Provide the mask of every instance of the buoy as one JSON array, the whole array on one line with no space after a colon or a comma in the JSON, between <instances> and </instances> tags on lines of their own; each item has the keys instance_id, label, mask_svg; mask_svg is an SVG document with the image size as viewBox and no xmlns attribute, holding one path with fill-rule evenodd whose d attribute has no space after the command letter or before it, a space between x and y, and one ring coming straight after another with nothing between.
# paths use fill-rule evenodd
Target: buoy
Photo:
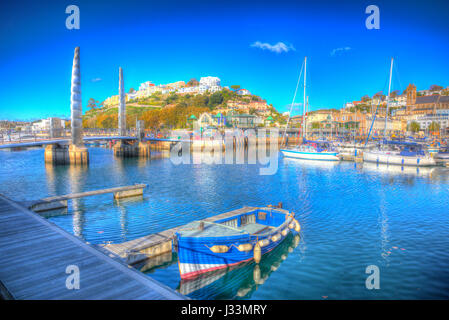
<instances>
[{"instance_id":1,"label":"buoy","mask_svg":"<svg viewBox=\"0 0 449 320\"><path fill-rule=\"evenodd\" d=\"M281 235L285 237L287 235L288 231L287 227L286 229L282 230L281 234L283 234Z\"/></svg>"},{"instance_id":2,"label":"buoy","mask_svg":"<svg viewBox=\"0 0 449 320\"><path fill-rule=\"evenodd\" d=\"M296 232L300 232L300 223L299 225L298 221L294 220L295 222L295 230Z\"/></svg>"},{"instance_id":3,"label":"buoy","mask_svg":"<svg viewBox=\"0 0 449 320\"><path fill-rule=\"evenodd\" d=\"M261 259L261 248L259 244L260 243L257 243L254 248L254 261L257 263L259 263Z\"/></svg>"},{"instance_id":4,"label":"buoy","mask_svg":"<svg viewBox=\"0 0 449 320\"><path fill-rule=\"evenodd\" d=\"M271 240L274 242L276 242L280 240L281 236L280 234L277 234L273 236L272 235Z\"/></svg>"},{"instance_id":5,"label":"buoy","mask_svg":"<svg viewBox=\"0 0 449 320\"><path fill-rule=\"evenodd\" d=\"M261 277L261 273L259 265L255 265L254 267L253 276L254 281L257 285L259 282Z\"/></svg>"},{"instance_id":6,"label":"buoy","mask_svg":"<svg viewBox=\"0 0 449 320\"><path fill-rule=\"evenodd\" d=\"M210 250L215 253L226 253L229 249L230 248L225 245L215 245L211 247L210 246Z\"/></svg>"},{"instance_id":7,"label":"buoy","mask_svg":"<svg viewBox=\"0 0 449 320\"><path fill-rule=\"evenodd\" d=\"M299 235L295 235L293 245L295 249L299 244L300 240L300 236Z\"/></svg>"},{"instance_id":8,"label":"buoy","mask_svg":"<svg viewBox=\"0 0 449 320\"><path fill-rule=\"evenodd\" d=\"M294 229L295 225L295 223L293 222L291 223L290 223L288 227L291 229Z\"/></svg>"},{"instance_id":9,"label":"buoy","mask_svg":"<svg viewBox=\"0 0 449 320\"><path fill-rule=\"evenodd\" d=\"M269 239L264 239L259 241L258 242L258 243L260 247L264 247L268 245L269 245L270 241Z\"/></svg>"},{"instance_id":10,"label":"buoy","mask_svg":"<svg viewBox=\"0 0 449 320\"><path fill-rule=\"evenodd\" d=\"M245 244L241 244L236 248L240 251L251 251L253 246L251 245L253 244L247 243Z\"/></svg>"}]
</instances>

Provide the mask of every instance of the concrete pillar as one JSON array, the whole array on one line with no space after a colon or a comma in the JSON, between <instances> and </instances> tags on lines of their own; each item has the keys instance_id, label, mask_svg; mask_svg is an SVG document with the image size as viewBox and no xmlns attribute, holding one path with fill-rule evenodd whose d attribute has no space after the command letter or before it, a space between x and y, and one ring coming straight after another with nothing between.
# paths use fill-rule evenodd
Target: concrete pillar
<instances>
[{"instance_id":1,"label":"concrete pillar","mask_svg":"<svg viewBox=\"0 0 449 320\"><path fill-rule=\"evenodd\" d=\"M138 145L138 156L144 158L150 158L151 152L151 147L149 143L139 142Z\"/></svg>"},{"instance_id":2,"label":"concrete pillar","mask_svg":"<svg viewBox=\"0 0 449 320\"><path fill-rule=\"evenodd\" d=\"M88 149L83 146L81 147L71 144L68 149L69 151L69 160L71 165L85 165L89 163L89 156Z\"/></svg>"},{"instance_id":3,"label":"concrete pillar","mask_svg":"<svg viewBox=\"0 0 449 320\"><path fill-rule=\"evenodd\" d=\"M116 142L113 148L114 155L118 157L135 157L150 158L151 152L151 148L150 144L143 142L137 142L133 144L128 144L127 142L123 141L120 141Z\"/></svg>"},{"instance_id":4,"label":"concrete pillar","mask_svg":"<svg viewBox=\"0 0 449 320\"><path fill-rule=\"evenodd\" d=\"M45 158L45 163L49 163L59 165L63 165L68 164L70 163L69 152L69 146L63 146L55 144L51 145L47 145L45 149L44 160Z\"/></svg>"}]
</instances>

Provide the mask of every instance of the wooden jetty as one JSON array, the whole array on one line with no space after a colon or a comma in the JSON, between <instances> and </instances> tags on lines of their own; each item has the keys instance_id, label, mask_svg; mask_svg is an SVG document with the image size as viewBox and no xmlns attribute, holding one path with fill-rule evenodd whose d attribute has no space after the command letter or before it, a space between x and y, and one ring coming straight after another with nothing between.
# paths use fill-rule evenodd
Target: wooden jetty
<instances>
[{"instance_id":1,"label":"wooden jetty","mask_svg":"<svg viewBox=\"0 0 449 320\"><path fill-rule=\"evenodd\" d=\"M0 195L0 261L0 292L2 298L25 299L186 299L186 297L119 261L113 259L94 247L86 243L12 200ZM67 271L69 266L76 266L79 270L79 289L69 289L66 284L71 273Z\"/></svg>"},{"instance_id":2,"label":"wooden jetty","mask_svg":"<svg viewBox=\"0 0 449 320\"><path fill-rule=\"evenodd\" d=\"M184 225L169 229L133 240L117 244L109 244L101 245L102 247L110 252L117 257L119 257L126 263L131 265L147 259L156 257L162 254L173 251L172 240L174 239L174 235L177 230L184 227ZM249 207L245 205L245 207L235 210L217 215L201 220L204 221L213 222L231 216L259 209L269 210L270 208ZM284 210L278 208L275 210Z\"/></svg>"},{"instance_id":3,"label":"wooden jetty","mask_svg":"<svg viewBox=\"0 0 449 320\"><path fill-rule=\"evenodd\" d=\"M113 193L114 199L119 199L129 197L143 196L143 189L148 186L145 184L136 184L134 185L117 187L90 191L59 196L50 197L41 199L42 200L33 201L29 204L29 208L34 211L37 212L52 210L62 208L67 208L67 200L78 198L103 194L109 193Z\"/></svg>"}]
</instances>

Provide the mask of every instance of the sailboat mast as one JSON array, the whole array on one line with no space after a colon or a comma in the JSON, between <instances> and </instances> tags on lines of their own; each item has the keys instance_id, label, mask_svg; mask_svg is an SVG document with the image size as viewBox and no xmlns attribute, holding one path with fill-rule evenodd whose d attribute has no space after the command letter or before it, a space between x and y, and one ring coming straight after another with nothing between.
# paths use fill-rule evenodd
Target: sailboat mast
<instances>
[{"instance_id":1,"label":"sailboat mast","mask_svg":"<svg viewBox=\"0 0 449 320\"><path fill-rule=\"evenodd\" d=\"M306 109L306 67L307 57L305 57L304 64L304 93L303 110L303 138L305 138L305 132L306 128L305 127Z\"/></svg>"},{"instance_id":2,"label":"sailboat mast","mask_svg":"<svg viewBox=\"0 0 449 320\"><path fill-rule=\"evenodd\" d=\"M393 63L393 58L391 58L390 74L389 81L389 87L388 91L387 102L385 118L384 136L385 137L386 137L387 127L387 123L389 107L390 96L391 86L392 75Z\"/></svg>"},{"instance_id":3,"label":"sailboat mast","mask_svg":"<svg viewBox=\"0 0 449 320\"><path fill-rule=\"evenodd\" d=\"M305 113L307 116L309 109L309 98L307 95L306 102L306 108ZM305 136L307 136L307 118L306 116L305 122L304 133L305 131Z\"/></svg>"}]
</instances>

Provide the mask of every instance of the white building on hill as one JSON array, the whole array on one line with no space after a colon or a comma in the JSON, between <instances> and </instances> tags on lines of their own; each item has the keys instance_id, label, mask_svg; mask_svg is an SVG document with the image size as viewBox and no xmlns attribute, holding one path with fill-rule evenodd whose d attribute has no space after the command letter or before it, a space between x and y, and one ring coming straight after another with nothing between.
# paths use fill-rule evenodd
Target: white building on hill
<instances>
[{"instance_id":1,"label":"white building on hill","mask_svg":"<svg viewBox=\"0 0 449 320\"><path fill-rule=\"evenodd\" d=\"M206 77L201 77L200 80L200 86L203 85L203 86L212 87L217 86L221 88L220 79L217 77L213 77L210 76Z\"/></svg>"}]
</instances>

